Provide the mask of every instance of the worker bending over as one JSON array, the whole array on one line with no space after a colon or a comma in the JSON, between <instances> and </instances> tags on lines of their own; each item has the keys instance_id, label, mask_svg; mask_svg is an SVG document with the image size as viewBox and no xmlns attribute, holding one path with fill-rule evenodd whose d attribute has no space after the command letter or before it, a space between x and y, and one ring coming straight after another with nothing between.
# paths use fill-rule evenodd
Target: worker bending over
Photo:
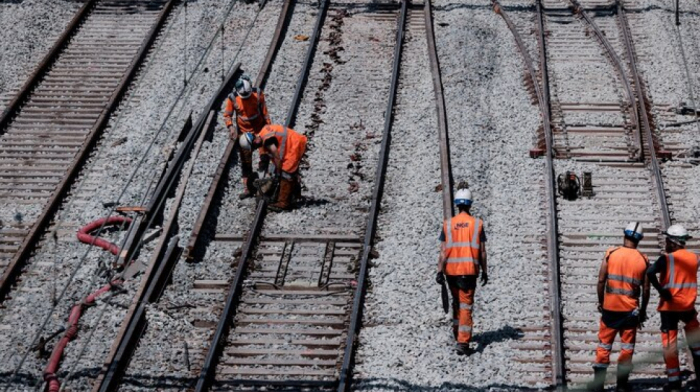
<instances>
[{"instance_id":1,"label":"worker bending over","mask_svg":"<svg viewBox=\"0 0 700 392\"><path fill-rule=\"evenodd\" d=\"M683 226L675 224L671 226L664 233L666 237L666 242L665 246L666 254L662 254L654 264L648 270L647 275L651 283L659 293L660 299L658 308L661 318L661 325L663 353L668 379L668 383L664 389L666 391L681 391L680 366L677 347L678 325L679 321L683 321L687 340L692 354L696 377L696 391L700 386L698 376L700 372L700 326L695 308L697 293L698 256L685 249L686 241L691 238ZM660 274L662 281L657 280L656 274Z\"/></svg>"},{"instance_id":2,"label":"worker bending over","mask_svg":"<svg viewBox=\"0 0 700 392\"><path fill-rule=\"evenodd\" d=\"M242 134L239 140L241 148L249 151L255 148L262 147L272 160L275 166L275 174L279 179L279 191L277 201L268 207L273 211L290 210L292 205L292 197L299 198L301 190L299 168L300 162L306 150L307 137L298 133L292 129L278 124L267 125L255 136L251 133Z\"/></svg>"},{"instance_id":3,"label":"worker bending over","mask_svg":"<svg viewBox=\"0 0 700 392\"><path fill-rule=\"evenodd\" d=\"M472 353L469 344L471 339L473 326L472 311L477 276L481 268L481 280L482 286L488 283L487 267L486 236L483 227L483 221L470 215L472 196L469 189L459 189L455 195L454 202L459 211L457 215L446 220L443 224L443 229L440 236L441 246L438 264L437 283L444 284L446 274L453 300L453 332L457 342L456 349L458 355L468 355Z\"/></svg>"},{"instance_id":4,"label":"worker bending over","mask_svg":"<svg viewBox=\"0 0 700 392\"><path fill-rule=\"evenodd\" d=\"M271 123L266 105L263 91L253 86L248 76L244 75L236 82L234 90L225 101L225 107L223 117L230 134L232 140L237 140L239 135L245 133L251 133L256 134L260 132L264 126ZM254 190L252 182L248 183L252 173L252 150L239 149L244 190L239 196L240 200L254 196ZM236 126L234 127L232 116L235 114L236 120Z\"/></svg>"},{"instance_id":5,"label":"worker bending over","mask_svg":"<svg viewBox=\"0 0 700 392\"><path fill-rule=\"evenodd\" d=\"M623 246L608 249L600 267L597 287L598 309L602 314L599 325L598 342L594 366L594 381L587 386L593 391L603 391L607 369L610 363L610 355L616 335L619 334L621 339L621 351L618 359L617 380L617 391L631 391L628 381L631 370L637 330L646 319L646 311L650 293L649 282L646 278L646 272L649 265L648 258L636 249L643 236L643 231L640 223L634 222L625 227ZM640 292L642 297L641 306L639 302Z\"/></svg>"}]
</instances>

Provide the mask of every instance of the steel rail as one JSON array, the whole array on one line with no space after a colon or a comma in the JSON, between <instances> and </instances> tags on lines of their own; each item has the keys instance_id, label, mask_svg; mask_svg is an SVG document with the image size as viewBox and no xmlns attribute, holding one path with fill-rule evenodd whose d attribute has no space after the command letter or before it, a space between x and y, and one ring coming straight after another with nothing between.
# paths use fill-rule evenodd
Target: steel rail
<instances>
[{"instance_id":1,"label":"steel rail","mask_svg":"<svg viewBox=\"0 0 700 392\"><path fill-rule=\"evenodd\" d=\"M115 111L151 47L174 5L174 0L169 0L164 6L151 29L148 33L134 59L110 98L108 103L87 135L82 149L78 153L67 173L57 187L49 202L44 209L8 266L0 281L0 303L4 300L16 278L20 273L30 254L67 194L74 180L78 175L108 123L112 113Z\"/></svg>"},{"instance_id":2,"label":"steel rail","mask_svg":"<svg viewBox=\"0 0 700 392\"><path fill-rule=\"evenodd\" d=\"M216 369L222 349L225 345L227 336L237 309L245 275L248 265L248 261L257 242L266 215L267 203L264 198L258 202L254 218L243 246L237 266L236 272L213 338L206 355L205 361L195 387L196 392L207 392L214 380ZM320 36L330 0L323 0L320 6L313 32L311 36L304 63L304 68L300 74L285 125L289 127L293 125L302 94Z\"/></svg>"},{"instance_id":3,"label":"steel rail","mask_svg":"<svg viewBox=\"0 0 700 392\"><path fill-rule=\"evenodd\" d=\"M237 144L237 140L229 140L226 147L213 178L201 209L200 210L189 238L185 253L186 261L194 261L194 252L200 244L200 234L210 214L212 204L217 194L219 194L224 182L222 179L226 177L231 165L236 163L233 160L235 156L234 151ZM297 2L294 0L285 0L282 10L279 16L272 42L256 79L256 84L259 88L264 89L271 69L271 65L277 55L283 41L282 37L286 34L293 9L292 4Z\"/></svg>"},{"instance_id":4,"label":"steel rail","mask_svg":"<svg viewBox=\"0 0 700 392\"><path fill-rule=\"evenodd\" d=\"M577 0L569 0L574 7L574 13L579 14L594 31L600 43L602 44L618 73L625 90L629 104L633 110L630 111L632 116L633 124L636 131L633 134L639 154L637 158L640 161L644 161L645 157L644 151L644 147L642 139L642 128L640 124L639 117L636 108L635 98L628 78L622 63L619 57L607 38L602 32L595 22L591 18Z\"/></svg>"},{"instance_id":5,"label":"steel rail","mask_svg":"<svg viewBox=\"0 0 700 392\"><path fill-rule=\"evenodd\" d=\"M543 10L541 0L537 0L536 5L538 29L538 43L540 55L540 68L542 103L542 113L546 147L545 161L546 191L549 200L547 226L548 235L547 239L549 270L550 309L552 321L552 338L554 346L553 353L553 384L557 390L566 390L563 322L561 308L561 292L557 210L556 189L556 177L553 159L554 159L553 133L551 125L551 102L550 97Z\"/></svg>"},{"instance_id":6,"label":"steel rail","mask_svg":"<svg viewBox=\"0 0 700 392\"><path fill-rule=\"evenodd\" d=\"M543 124L546 151L545 158L545 186L547 197L549 201L547 223L547 238L549 273L550 306L552 325L551 324L553 361L552 384L558 391L566 388L563 330L563 323L561 309L561 295L560 272L556 194L556 179L553 160L554 156L549 86L543 14L541 0L536 0L536 16L538 27L539 68L541 83L539 82L533 61L519 33L501 5L497 0L492 0L494 11L502 17L515 38L518 48L521 53L537 96Z\"/></svg>"},{"instance_id":7,"label":"steel rail","mask_svg":"<svg viewBox=\"0 0 700 392\"><path fill-rule=\"evenodd\" d=\"M648 113L646 106L646 98L643 93L641 81L636 64L636 57L628 21L624 8L621 2L617 0L617 13L620 20L620 26L622 31L631 73L636 87L637 97L635 107L641 118L645 135L646 134L649 151L648 159L656 187L658 200L660 205L664 228L665 229L671 225L671 219L663 182L658 160L656 156L656 148L654 141Z\"/></svg>"},{"instance_id":8,"label":"steel rail","mask_svg":"<svg viewBox=\"0 0 700 392\"><path fill-rule=\"evenodd\" d=\"M351 371L355 352L356 340L362 317L362 311L367 282L367 272L377 226L377 220L381 204L390 148L391 132L393 125L394 108L400 73L400 69L407 15L408 0L402 0L400 14L397 25L396 39L389 97L385 112L383 136L379 153L373 193L363 244L363 248L356 288L354 295L351 317L346 340L346 345L340 373L338 392L348 392L352 379Z\"/></svg>"},{"instance_id":9,"label":"steel rail","mask_svg":"<svg viewBox=\"0 0 700 392\"><path fill-rule=\"evenodd\" d=\"M17 94L4 110L0 119L0 134L2 134L14 117L20 111L22 106L49 70L68 43L78 30L80 26L95 5L97 0L88 0L78 11L71 20L64 31L32 73Z\"/></svg>"},{"instance_id":10,"label":"steel rail","mask_svg":"<svg viewBox=\"0 0 700 392\"><path fill-rule=\"evenodd\" d=\"M174 173L164 175L159 184L163 184L163 191L154 194L161 199L152 199L151 204L158 206L149 211L150 215L142 219L141 224L150 228L154 216L160 211L177 179L181 177L177 193L156 249L153 253L149 266L116 340L117 344L111 351L95 386L94 391L106 392L116 390L126 367L145 327L146 305L161 292L174 265L172 256L176 249L176 243L172 243L171 238L176 226L177 216L185 191L187 182L204 139L215 125L214 115L230 87L241 74L240 63L236 63L227 77L202 113L194 130L189 132L185 141L180 146L178 152L168 166ZM183 176L184 163L188 161L189 165ZM191 126L191 119L184 127Z\"/></svg>"},{"instance_id":11,"label":"steel rail","mask_svg":"<svg viewBox=\"0 0 700 392\"><path fill-rule=\"evenodd\" d=\"M439 58L437 52L434 31L431 1L425 0L424 5L424 9L426 36L435 97L438 122L438 133L441 163L441 177L443 209L443 218L448 219L454 215L453 192L453 178L451 170L448 124L447 115L439 62Z\"/></svg>"}]
</instances>

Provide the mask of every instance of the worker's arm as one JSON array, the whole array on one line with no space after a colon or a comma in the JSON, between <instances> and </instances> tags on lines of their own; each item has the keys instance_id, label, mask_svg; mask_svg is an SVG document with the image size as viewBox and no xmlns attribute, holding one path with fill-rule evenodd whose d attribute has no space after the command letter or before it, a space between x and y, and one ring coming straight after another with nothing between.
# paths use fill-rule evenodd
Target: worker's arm
<instances>
[{"instance_id":1,"label":"worker's arm","mask_svg":"<svg viewBox=\"0 0 700 392\"><path fill-rule=\"evenodd\" d=\"M641 306L639 318L640 327L647 319L647 307L649 302L650 294L650 284L649 279L645 274L643 281L642 301Z\"/></svg>"},{"instance_id":2,"label":"worker's arm","mask_svg":"<svg viewBox=\"0 0 700 392\"><path fill-rule=\"evenodd\" d=\"M479 251L479 262L481 270L481 280L482 286L487 285L488 281L487 258L486 243L481 241Z\"/></svg>"},{"instance_id":3,"label":"worker's arm","mask_svg":"<svg viewBox=\"0 0 700 392\"><path fill-rule=\"evenodd\" d=\"M603 261L600 268L599 273L597 285L598 307L599 312L603 313L602 312L603 307L604 297L605 288L607 280L607 256Z\"/></svg>"},{"instance_id":4,"label":"worker's arm","mask_svg":"<svg viewBox=\"0 0 700 392\"><path fill-rule=\"evenodd\" d=\"M666 266L666 259L665 255L661 255L654 264L649 267L646 274L649 281L652 286L658 291L660 296L666 300L670 300L672 296L668 290L663 288L660 284L656 275L656 274L661 272L665 270Z\"/></svg>"},{"instance_id":5,"label":"worker's arm","mask_svg":"<svg viewBox=\"0 0 700 392\"><path fill-rule=\"evenodd\" d=\"M276 144L277 143L266 143L265 146L268 150L272 156L273 161L275 165L275 169L278 174L281 173L282 167L281 160L279 154L279 150ZM272 139L275 140L276 142L276 139Z\"/></svg>"},{"instance_id":6,"label":"worker's arm","mask_svg":"<svg viewBox=\"0 0 700 392\"><path fill-rule=\"evenodd\" d=\"M444 277L445 264L447 256L447 250L445 242L445 237L444 226L443 226L439 235L440 247L438 258L436 280L436 282L441 285L445 283L445 275Z\"/></svg>"},{"instance_id":7,"label":"worker's arm","mask_svg":"<svg viewBox=\"0 0 700 392\"><path fill-rule=\"evenodd\" d=\"M234 126L234 121L233 117L234 111L233 102L229 97L225 101L225 105L223 115L225 124L230 133L231 139L236 139L238 135L237 126Z\"/></svg>"}]
</instances>

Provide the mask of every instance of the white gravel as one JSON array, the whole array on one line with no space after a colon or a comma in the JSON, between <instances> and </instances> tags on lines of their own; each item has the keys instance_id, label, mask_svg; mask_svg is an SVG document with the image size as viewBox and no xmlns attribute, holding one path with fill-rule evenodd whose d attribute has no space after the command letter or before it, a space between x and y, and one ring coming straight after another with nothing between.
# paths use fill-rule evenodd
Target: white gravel
<instances>
[{"instance_id":1,"label":"white gravel","mask_svg":"<svg viewBox=\"0 0 700 392\"><path fill-rule=\"evenodd\" d=\"M411 96L411 101L401 98L391 156L387 187L379 227L380 241L376 247L380 254L370 270L373 290L368 294L355 376L359 379L356 390L422 390L509 389L524 385L527 374L512 360L516 353L510 346L518 337L517 328L541 322L548 299L544 288L544 254L535 242L519 234L525 226L528 232L544 234L545 224L540 207L544 205L544 194L539 182L543 172L542 161L532 161L528 156L529 143L539 124L538 111L521 85L522 64L510 32L503 21L486 6L472 2L458 4L438 0L434 5L436 36L446 96L454 181L468 180L475 197L474 214L486 220L491 283L477 289L474 314L475 326L474 346L477 352L467 359L454 354L450 316L443 315L440 307L439 288L434 282L442 208L438 194L433 191L438 182L438 151L432 89L423 34L419 31L407 45L400 97Z\"/></svg>"}]
</instances>

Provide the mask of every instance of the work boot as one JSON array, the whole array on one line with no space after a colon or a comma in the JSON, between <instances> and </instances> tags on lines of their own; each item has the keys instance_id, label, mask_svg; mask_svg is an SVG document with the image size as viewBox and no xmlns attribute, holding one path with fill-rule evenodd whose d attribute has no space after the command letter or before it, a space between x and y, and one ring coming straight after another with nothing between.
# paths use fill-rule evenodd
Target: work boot
<instances>
[{"instance_id":1,"label":"work boot","mask_svg":"<svg viewBox=\"0 0 700 392\"><path fill-rule=\"evenodd\" d=\"M617 383L616 388L616 392L630 392L633 390L629 384L629 376L632 369L631 366L627 366L621 365L623 366L618 366Z\"/></svg>"},{"instance_id":2,"label":"work boot","mask_svg":"<svg viewBox=\"0 0 700 392\"><path fill-rule=\"evenodd\" d=\"M457 355L464 356L468 356L472 354L473 352L470 347L468 343L457 343L456 347L456 351Z\"/></svg>"},{"instance_id":3,"label":"work boot","mask_svg":"<svg viewBox=\"0 0 700 392\"><path fill-rule=\"evenodd\" d=\"M282 178L280 181L279 192L277 202L269 206L269 209L277 212L289 210L291 209L290 199L293 188L293 181Z\"/></svg>"},{"instance_id":4,"label":"work boot","mask_svg":"<svg viewBox=\"0 0 700 392\"><path fill-rule=\"evenodd\" d=\"M239 200L242 200L253 197L255 196L256 190L254 184L253 186L254 182L252 179L244 177L243 180L244 191L243 192L239 194Z\"/></svg>"},{"instance_id":5,"label":"work boot","mask_svg":"<svg viewBox=\"0 0 700 392\"><path fill-rule=\"evenodd\" d=\"M588 383L587 386L588 391L595 392L602 392L604 391L606 372L607 374L607 368L598 367L594 367L594 380Z\"/></svg>"}]
</instances>

